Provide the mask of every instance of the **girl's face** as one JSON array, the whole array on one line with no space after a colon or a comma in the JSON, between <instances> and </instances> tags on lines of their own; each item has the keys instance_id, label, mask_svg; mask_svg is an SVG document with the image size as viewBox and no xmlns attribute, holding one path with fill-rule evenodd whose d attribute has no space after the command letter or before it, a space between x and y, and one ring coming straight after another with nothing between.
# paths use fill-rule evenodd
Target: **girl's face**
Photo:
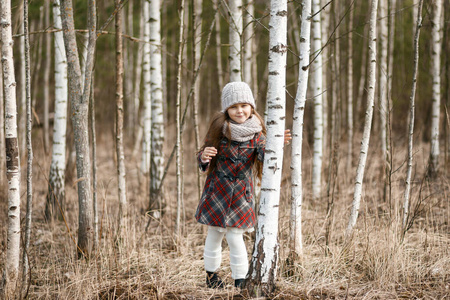
<instances>
[{"instance_id":1,"label":"girl's face","mask_svg":"<svg viewBox=\"0 0 450 300\"><path fill-rule=\"evenodd\" d=\"M227 111L228 114L233 121L239 124L243 123L251 116L252 112L252 107L250 104L244 103L238 103L228 108Z\"/></svg>"}]
</instances>

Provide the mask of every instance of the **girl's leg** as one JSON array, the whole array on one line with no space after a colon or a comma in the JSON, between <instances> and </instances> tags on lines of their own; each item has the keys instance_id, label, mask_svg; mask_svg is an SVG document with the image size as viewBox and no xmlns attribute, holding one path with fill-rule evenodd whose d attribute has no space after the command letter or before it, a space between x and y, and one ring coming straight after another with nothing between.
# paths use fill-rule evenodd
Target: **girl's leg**
<instances>
[{"instance_id":1,"label":"girl's leg","mask_svg":"<svg viewBox=\"0 0 450 300\"><path fill-rule=\"evenodd\" d=\"M222 257L222 240L225 234L225 233L217 230L213 227L209 226L207 236L205 241L204 254L204 258L205 270L208 272L216 272L220 266Z\"/></svg>"},{"instance_id":2,"label":"girl's leg","mask_svg":"<svg viewBox=\"0 0 450 300\"><path fill-rule=\"evenodd\" d=\"M232 273L232 278L236 280L245 278L247 274L248 270L248 259L246 247L243 238L243 232L237 232L232 230L228 230L226 234L227 241L230 249L230 265Z\"/></svg>"}]
</instances>

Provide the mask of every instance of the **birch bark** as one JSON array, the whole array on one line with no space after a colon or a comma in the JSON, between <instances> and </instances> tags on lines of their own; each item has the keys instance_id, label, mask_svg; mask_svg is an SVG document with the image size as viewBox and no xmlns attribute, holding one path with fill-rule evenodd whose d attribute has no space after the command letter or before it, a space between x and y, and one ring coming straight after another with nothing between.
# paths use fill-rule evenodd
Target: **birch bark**
<instances>
[{"instance_id":1,"label":"birch bark","mask_svg":"<svg viewBox=\"0 0 450 300\"><path fill-rule=\"evenodd\" d=\"M381 151L383 159L387 161L388 157L387 153L388 149L387 138L387 119L389 114L387 104L387 89L388 67L388 9L387 0L379 0L379 13L380 17L379 21L379 35L378 35L380 42L379 71L378 91L379 101L380 124L381 144Z\"/></svg>"},{"instance_id":2,"label":"birch bark","mask_svg":"<svg viewBox=\"0 0 450 300\"><path fill-rule=\"evenodd\" d=\"M145 43L144 45L142 70L143 74L143 128L142 151L141 170L142 174L147 175L150 169L151 138L151 89L150 82L151 78L150 73L150 43ZM144 31L143 39L147 42L150 38L150 23L149 18L150 8L150 4L148 0L144 0L143 5Z\"/></svg>"},{"instance_id":3,"label":"birch bark","mask_svg":"<svg viewBox=\"0 0 450 300\"><path fill-rule=\"evenodd\" d=\"M223 87L224 86L223 79L223 72L222 61L221 46L222 46L220 34L221 30L220 19L220 14L216 12L215 17L215 28L216 34L215 32L216 46L217 65L218 77L218 83L219 87ZM219 8L219 1L221 0L213 0L213 1L214 8L217 12Z\"/></svg>"},{"instance_id":4,"label":"birch bark","mask_svg":"<svg viewBox=\"0 0 450 300\"><path fill-rule=\"evenodd\" d=\"M13 55L13 45L11 21L11 2L8 0L0 0L0 34L3 80L5 115L5 139L6 161L6 175L8 183L8 217L7 242L4 277L3 279L5 283L4 290L5 298L13 297L18 277L20 253L20 169L17 127L16 80L15 79Z\"/></svg>"},{"instance_id":5,"label":"birch bark","mask_svg":"<svg viewBox=\"0 0 450 300\"><path fill-rule=\"evenodd\" d=\"M350 172L352 165L353 143L353 107L353 53L353 25L354 7L351 7L349 12L348 47L348 53L347 76L347 116L348 132L347 136L348 140L347 149L348 152L347 157L347 172Z\"/></svg>"},{"instance_id":6,"label":"birch bark","mask_svg":"<svg viewBox=\"0 0 450 300\"><path fill-rule=\"evenodd\" d=\"M3 83L3 73L4 72L0 71L0 189L2 189L7 186L5 186L6 181L5 179L6 169L5 136L4 104ZM2 63L0 59L0 70L2 70ZM2 43L0 43L0 54L1 52L1 47Z\"/></svg>"},{"instance_id":7,"label":"birch bark","mask_svg":"<svg viewBox=\"0 0 450 300\"><path fill-rule=\"evenodd\" d=\"M283 156L285 119L285 102L287 35L287 0L272 0L270 9L269 34L269 69L267 100L268 113L267 122L267 133L261 190L260 205L258 215L258 222L255 243L246 286L252 294L261 291L266 294L273 291L277 274L279 248L278 239L278 220L279 202Z\"/></svg>"},{"instance_id":8,"label":"birch bark","mask_svg":"<svg viewBox=\"0 0 450 300\"><path fill-rule=\"evenodd\" d=\"M357 220L361 198L365 167L369 145L374 103L376 78L376 59L377 51L376 42L377 32L376 28L378 0L371 0L371 6L369 24L369 36L368 47L369 54L368 85L367 106L362 140L361 145L358 165L356 174L354 192L351 211L345 237L350 238Z\"/></svg>"},{"instance_id":9,"label":"birch bark","mask_svg":"<svg viewBox=\"0 0 450 300\"><path fill-rule=\"evenodd\" d=\"M246 10L244 14L244 20L245 24L243 34L244 63L243 74L244 81L250 85L252 89L256 91L256 79L255 75L256 67L256 56L254 52L254 48L255 44L254 40L254 23L253 19L254 15L254 1L247 1Z\"/></svg>"},{"instance_id":10,"label":"birch bark","mask_svg":"<svg viewBox=\"0 0 450 300\"><path fill-rule=\"evenodd\" d=\"M292 133L293 137L292 141L291 168L291 201L290 224L290 252L296 254L296 257L301 258L303 254L302 239L302 228L301 224L302 200L303 195L302 190L302 152L303 130L304 111L305 107L308 82L309 67L310 45L311 11L311 0L304 0L302 3L301 25L299 51L299 72L297 92L295 100Z\"/></svg>"},{"instance_id":11,"label":"birch bark","mask_svg":"<svg viewBox=\"0 0 450 300\"><path fill-rule=\"evenodd\" d=\"M321 25L320 0L312 0L312 9L313 13L311 34L312 44L311 50L315 59L312 65L313 66L312 89L314 100L314 132L313 155L312 184L312 195L315 200L321 197L321 181L322 169L323 147L323 99L322 94L323 90L322 83L322 78L323 74L322 69L322 54L320 52L322 47L321 36Z\"/></svg>"},{"instance_id":12,"label":"birch bark","mask_svg":"<svg viewBox=\"0 0 450 300\"><path fill-rule=\"evenodd\" d=\"M435 177L438 173L439 169L439 153L440 155L439 132L440 127L439 125L440 119L441 77L440 73L441 61L442 35L442 0L434 0L432 6L433 4L432 27L431 31L432 45L432 51L431 56L432 64L431 71L433 80L432 89L432 105L431 128L431 147L428 168L428 173L431 177Z\"/></svg>"},{"instance_id":13,"label":"birch bark","mask_svg":"<svg viewBox=\"0 0 450 300\"><path fill-rule=\"evenodd\" d=\"M414 39L414 59L413 78L411 90L410 100L410 104L408 134L408 145L407 168L406 176L405 181L405 187L403 207L403 216L402 220L403 230L403 234L406 233L409 214L409 202L411 186L411 180L413 164L413 138L414 130L415 108L415 98L417 82L417 78L419 58L419 43L420 31L422 24L422 12L423 0L419 0L416 12L417 12L416 21L416 27Z\"/></svg>"},{"instance_id":14,"label":"birch bark","mask_svg":"<svg viewBox=\"0 0 450 300\"><path fill-rule=\"evenodd\" d=\"M161 185L164 168L164 156L163 147L165 134L164 127L164 114L163 109L164 101L163 97L162 74L161 27L161 9L159 0L150 0L150 52L151 56L150 60L151 96L151 123L151 169L150 206L159 210L163 209L163 193L157 191Z\"/></svg>"},{"instance_id":15,"label":"birch bark","mask_svg":"<svg viewBox=\"0 0 450 300\"><path fill-rule=\"evenodd\" d=\"M53 133L52 156L49 178L49 187L46 201L45 216L48 219L56 215L60 218L63 218L61 212L64 211L65 203L65 179L66 157L66 140L67 118L68 87L66 54L64 46L63 31L57 31L54 33L55 69L55 109ZM53 5L53 13L54 23L53 27L56 29L62 29L60 4L60 0L54 0Z\"/></svg>"},{"instance_id":16,"label":"birch bark","mask_svg":"<svg viewBox=\"0 0 450 300\"><path fill-rule=\"evenodd\" d=\"M230 82L237 81L242 81L242 66L241 68L242 43L241 41L243 29L242 4L242 0L229 0L230 27L229 31L230 49L229 55L230 73Z\"/></svg>"},{"instance_id":17,"label":"birch bark","mask_svg":"<svg viewBox=\"0 0 450 300\"><path fill-rule=\"evenodd\" d=\"M116 56L116 101L116 148L117 164L118 186L119 205L118 228L118 238L124 238L123 233L126 232L127 216L126 178L125 159L123 145L123 128L124 120L123 113L124 115L123 98L123 77L124 69L123 46L122 32L123 30L122 12L118 12L115 17L115 28L116 32L115 36ZM121 4L121 0L115 0L116 10Z\"/></svg>"},{"instance_id":18,"label":"birch bark","mask_svg":"<svg viewBox=\"0 0 450 300\"><path fill-rule=\"evenodd\" d=\"M51 52L51 35L46 33L45 38L45 51L46 55L44 55L45 62L44 63L43 96L43 133L44 149L47 154L49 150L49 114L50 92L50 79L51 59L52 55ZM44 3L44 25L46 29L50 27L50 0L45 0Z\"/></svg>"}]
</instances>

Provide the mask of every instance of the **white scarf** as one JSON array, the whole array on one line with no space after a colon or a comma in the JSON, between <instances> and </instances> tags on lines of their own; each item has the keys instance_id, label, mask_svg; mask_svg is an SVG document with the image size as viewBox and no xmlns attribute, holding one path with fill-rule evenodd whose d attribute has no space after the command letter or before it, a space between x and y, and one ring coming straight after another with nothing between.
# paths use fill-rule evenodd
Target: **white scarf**
<instances>
[{"instance_id":1,"label":"white scarf","mask_svg":"<svg viewBox=\"0 0 450 300\"><path fill-rule=\"evenodd\" d=\"M252 115L245 122L240 124L232 121L230 122L225 122L223 128L223 134L229 139L233 141L244 142L252 139L255 134L262 131L262 126L259 120L256 116ZM230 129L231 135L232 137L228 136L228 125Z\"/></svg>"}]
</instances>

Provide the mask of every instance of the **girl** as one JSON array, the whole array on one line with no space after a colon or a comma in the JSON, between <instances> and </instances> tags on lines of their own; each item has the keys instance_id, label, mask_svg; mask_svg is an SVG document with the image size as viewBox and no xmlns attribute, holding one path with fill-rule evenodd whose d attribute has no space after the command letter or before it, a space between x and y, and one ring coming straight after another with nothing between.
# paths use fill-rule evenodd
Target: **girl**
<instances>
[{"instance_id":1,"label":"girl","mask_svg":"<svg viewBox=\"0 0 450 300\"><path fill-rule=\"evenodd\" d=\"M254 168L257 176L261 179L266 129L262 118L255 110L255 102L249 86L243 82L230 82L223 89L221 98L222 106L222 111L214 116L206 136L205 141L197 156L201 171L208 171L204 189L195 216L198 222L209 226L204 249L204 263L207 274L206 283L209 288L224 288L224 283L216 273L220 266L222 253L222 240L225 235L230 249L230 265L235 287L241 287L243 283L248 270L248 261L246 248L243 238L243 232L252 232L256 221L254 209L253 186L252 173ZM292 139L288 129L285 134L285 143Z\"/></svg>"}]
</instances>

